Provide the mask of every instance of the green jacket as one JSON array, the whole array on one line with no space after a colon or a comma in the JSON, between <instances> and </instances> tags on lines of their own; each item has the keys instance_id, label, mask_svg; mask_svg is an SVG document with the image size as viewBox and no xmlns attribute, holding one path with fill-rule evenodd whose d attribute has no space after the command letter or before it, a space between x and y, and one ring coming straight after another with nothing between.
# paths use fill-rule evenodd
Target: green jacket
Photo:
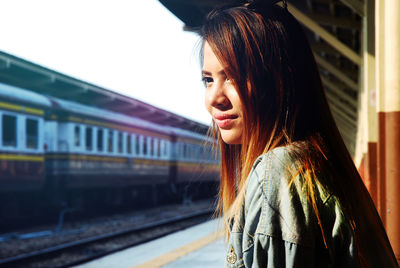
<instances>
[{"instance_id":1,"label":"green jacket","mask_svg":"<svg viewBox=\"0 0 400 268\"><path fill-rule=\"evenodd\" d=\"M325 235L325 243L312 206L308 201L300 179L294 180L293 184L289 187L291 176L287 171L294 162L289 153L289 147L279 147L259 157L255 163L247 181L246 192L239 220L231 225L231 233L227 248L226 267L251 267L255 268L274 267L360 267L352 230L348 220L343 213L338 199L321 187L318 187L317 204Z\"/></svg>"}]
</instances>

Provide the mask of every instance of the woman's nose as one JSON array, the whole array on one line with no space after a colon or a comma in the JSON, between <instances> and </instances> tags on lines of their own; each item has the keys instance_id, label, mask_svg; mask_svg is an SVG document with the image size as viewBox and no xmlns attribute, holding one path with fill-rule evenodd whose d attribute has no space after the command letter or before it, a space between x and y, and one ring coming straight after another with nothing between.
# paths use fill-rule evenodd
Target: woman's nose
<instances>
[{"instance_id":1,"label":"woman's nose","mask_svg":"<svg viewBox=\"0 0 400 268\"><path fill-rule=\"evenodd\" d=\"M227 97L224 93L223 86L219 85L219 83L215 83L209 91L209 94L208 99L210 105L216 108L221 109L225 109L229 107L229 100Z\"/></svg>"}]
</instances>

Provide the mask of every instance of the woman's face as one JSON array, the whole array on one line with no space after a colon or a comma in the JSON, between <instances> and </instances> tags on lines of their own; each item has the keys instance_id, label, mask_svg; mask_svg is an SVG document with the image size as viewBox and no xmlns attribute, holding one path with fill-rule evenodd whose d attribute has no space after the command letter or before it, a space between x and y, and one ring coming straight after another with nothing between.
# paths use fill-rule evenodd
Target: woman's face
<instances>
[{"instance_id":1,"label":"woman's face","mask_svg":"<svg viewBox=\"0 0 400 268\"><path fill-rule=\"evenodd\" d=\"M241 139L244 125L242 103L237 91L226 74L223 67L206 41L204 47L204 54L202 74L206 88L205 99L205 104L208 111L219 128L223 141L228 144L241 144Z\"/></svg>"}]
</instances>

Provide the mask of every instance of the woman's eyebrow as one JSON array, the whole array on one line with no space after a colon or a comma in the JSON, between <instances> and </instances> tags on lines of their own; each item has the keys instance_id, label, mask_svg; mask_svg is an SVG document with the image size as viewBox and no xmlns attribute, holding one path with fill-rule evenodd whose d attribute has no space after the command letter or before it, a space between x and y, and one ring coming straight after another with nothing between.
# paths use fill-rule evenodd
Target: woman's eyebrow
<instances>
[{"instance_id":1,"label":"woman's eyebrow","mask_svg":"<svg viewBox=\"0 0 400 268\"><path fill-rule=\"evenodd\" d=\"M211 72L204 70L202 70L202 75L210 75L211 77L212 73ZM225 71L223 69L219 71L218 70L217 75L226 75Z\"/></svg>"}]
</instances>

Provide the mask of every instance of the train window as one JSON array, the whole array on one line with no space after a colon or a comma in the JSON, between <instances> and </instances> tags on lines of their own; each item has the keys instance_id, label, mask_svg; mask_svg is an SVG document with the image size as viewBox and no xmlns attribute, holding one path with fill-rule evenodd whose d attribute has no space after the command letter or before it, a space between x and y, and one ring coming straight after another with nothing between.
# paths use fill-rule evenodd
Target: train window
<instances>
[{"instance_id":1,"label":"train window","mask_svg":"<svg viewBox=\"0 0 400 268\"><path fill-rule=\"evenodd\" d=\"M147 137L144 137L143 140L143 154L146 155L147 155Z\"/></svg>"},{"instance_id":2,"label":"train window","mask_svg":"<svg viewBox=\"0 0 400 268\"><path fill-rule=\"evenodd\" d=\"M91 151L93 147L92 142L93 142L92 135L93 132L91 127L86 127L85 134L85 138L86 150L87 150Z\"/></svg>"},{"instance_id":3,"label":"train window","mask_svg":"<svg viewBox=\"0 0 400 268\"><path fill-rule=\"evenodd\" d=\"M128 133L126 137L127 139L127 153L130 154L132 153L131 142L131 135L129 134Z\"/></svg>"},{"instance_id":4,"label":"train window","mask_svg":"<svg viewBox=\"0 0 400 268\"><path fill-rule=\"evenodd\" d=\"M202 145L200 148L200 158L205 159L206 159L205 153L205 149Z\"/></svg>"},{"instance_id":5,"label":"train window","mask_svg":"<svg viewBox=\"0 0 400 268\"><path fill-rule=\"evenodd\" d=\"M26 146L27 148L36 149L38 148L38 120L34 119L28 119L30 118L26 119Z\"/></svg>"},{"instance_id":6,"label":"train window","mask_svg":"<svg viewBox=\"0 0 400 268\"><path fill-rule=\"evenodd\" d=\"M185 157L185 144L181 143L180 146L180 155L181 157Z\"/></svg>"},{"instance_id":7,"label":"train window","mask_svg":"<svg viewBox=\"0 0 400 268\"><path fill-rule=\"evenodd\" d=\"M156 139L158 140L154 140L156 141L156 148L157 156L160 157L161 155L160 144L160 140Z\"/></svg>"},{"instance_id":8,"label":"train window","mask_svg":"<svg viewBox=\"0 0 400 268\"><path fill-rule=\"evenodd\" d=\"M103 129L98 129L97 132L97 150L99 151L103 151Z\"/></svg>"},{"instance_id":9,"label":"train window","mask_svg":"<svg viewBox=\"0 0 400 268\"><path fill-rule=\"evenodd\" d=\"M154 139L150 137L149 140L150 154L152 157L154 154Z\"/></svg>"},{"instance_id":10,"label":"train window","mask_svg":"<svg viewBox=\"0 0 400 268\"><path fill-rule=\"evenodd\" d=\"M118 132L118 153L122 153L123 151L123 134L122 132Z\"/></svg>"},{"instance_id":11,"label":"train window","mask_svg":"<svg viewBox=\"0 0 400 268\"><path fill-rule=\"evenodd\" d=\"M108 140L107 144L108 152L113 152L113 130L109 130L108 133L108 137L107 141Z\"/></svg>"},{"instance_id":12,"label":"train window","mask_svg":"<svg viewBox=\"0 0 400 268\"><path fill-rule=\"evenodd\" d=\"M136 142L135 147L136 155L139 155L140 153L140 137L138 134L136 137Z\"/></svg>"},{"instance_id":13,"label":"train window","mask_svg":"<svg viewBox=\"0 0 400 268\"><path fill-rule=\"evenodd\" d=\"M166 147L166 141L164 140L160 140L159 150L159 154L161 157L161 155L165 156L166 154L166 149L165 151Z\"/></svg>"},{"instance_id":14,"label":"train window","mask_svg":"<svg viewBox=\"0 0 400 268\"><path fill-rule=\"evenodd\" d=\"M16 128L17 127L16 122L16 116L6 115L4 114L2 118L2 142L3 146L10 146L15 147L17 146L17 142L16 133L17 133Z\"/></svg>"},{"instance_id":15,"label":"train window","mask_svg":"<svg viewBox=\"0 0 400 268\"><path fill-rule=\"evenodd\" d=\"M79 147L80 145L80 126L78 125L76 125L74 129L74 143L76 147Z\"/></svg>"},{"instance_id":16,"label":"train window","mask_svg":"<svg viewBox=\"0 0 400 268\"><path fill-rule=\"evenodd\" d=\"M165 142L162 138L159 142L159 156L164 156L165 154L164 152Z\"/></svg>"}]
</instances>

